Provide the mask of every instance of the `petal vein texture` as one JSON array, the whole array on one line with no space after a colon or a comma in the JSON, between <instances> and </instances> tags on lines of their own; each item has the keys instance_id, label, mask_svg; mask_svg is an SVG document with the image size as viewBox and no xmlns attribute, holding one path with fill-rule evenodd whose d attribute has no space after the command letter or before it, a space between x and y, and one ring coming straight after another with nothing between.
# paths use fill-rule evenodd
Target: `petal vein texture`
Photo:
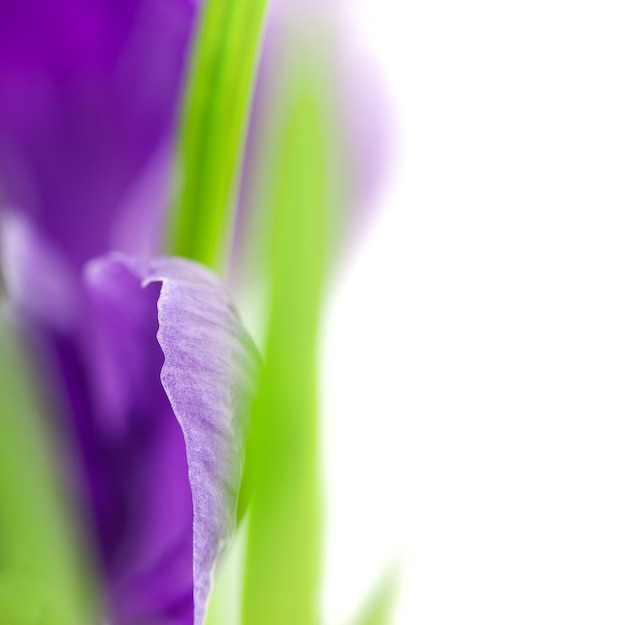
<instances>
[{"instance_id":1,"label":"petal vein texture","mask_svg":"<svg viewBox=\"0 0 626 625\"><path fill-rule=\"evenodd\" d=\"M243 465L243 444L250 399L253 395L258 366L258 357L222 287L209 271L194 262L176 258L141 261L117 254L96 260L88 269L92 277L117 265L127 268L145 288L154 283L161 285L157 303L158 324L157 339L164 356L161 382L184 437L193 510L193 575L194 625L202 625L205 618L213 568L224 544L234 529L238 494Z\"/></svg>"}]
</instances>

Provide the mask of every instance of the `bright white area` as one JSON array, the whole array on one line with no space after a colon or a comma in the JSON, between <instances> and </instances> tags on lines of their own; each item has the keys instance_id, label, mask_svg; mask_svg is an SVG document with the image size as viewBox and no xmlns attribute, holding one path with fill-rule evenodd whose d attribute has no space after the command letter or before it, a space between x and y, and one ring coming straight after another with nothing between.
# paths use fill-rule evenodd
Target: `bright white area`
<instances>
[{"instance_id":1,"label":"bright white area","mask_svg":"<svg viewBox=\"0 0 626 625\"><path fill-rule=\"evenodd\" d=\"M325 612L328 625L347 625L366 592L396 555L405 565L396 621L397 625L487 625L626 624L626 4L600 0L523 2L440 0L354 0L354 12L384 71L395 111L397 158L380 202L378 219L338 279L328 311L322 367L329 530L326 563Z\"/></svg>"}]
</instances>

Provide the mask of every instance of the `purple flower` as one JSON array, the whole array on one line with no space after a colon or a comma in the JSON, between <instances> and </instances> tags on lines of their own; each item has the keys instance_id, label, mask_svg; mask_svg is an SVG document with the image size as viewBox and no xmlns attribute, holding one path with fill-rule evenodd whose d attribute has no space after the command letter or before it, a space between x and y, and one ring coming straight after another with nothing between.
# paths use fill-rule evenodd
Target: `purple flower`
<instances>
[{"instance_id":1,"label":"purple flower","mask_svg":"<svg viewBox=\"0 0 626 625\"><path fill-rule=\"evenodd\" d=\"M204 619L212 566L233 524L241 470L241 433L256 366L254 351L220 285L205 269L189 261L156 257L167 198L173 132L190 35L196 10L193 0L16 0L0 3L0 174L2 271L8 298L17 312L50 401L52 417L64 443L63 465L88 539L103 590L104 620L112 625L200 625Z\"/></svg>"},{"instance_id":2,"label":"purple flower","mask_svg":"<svg viewBox=\"0 0 626 625\"><path fill-rule=\"evenodd\" d=\"M64 0L51 3L47 0L10 0L0 3L0 179L5 202L30 216L44 235L61 249L68 260L79 266L95 255L119 246L130 252L153 252L165 199L166 167L190 34L196 10L196 0ZM139 181L151 178L142 190Z\"/></svg>"}]
</instances>

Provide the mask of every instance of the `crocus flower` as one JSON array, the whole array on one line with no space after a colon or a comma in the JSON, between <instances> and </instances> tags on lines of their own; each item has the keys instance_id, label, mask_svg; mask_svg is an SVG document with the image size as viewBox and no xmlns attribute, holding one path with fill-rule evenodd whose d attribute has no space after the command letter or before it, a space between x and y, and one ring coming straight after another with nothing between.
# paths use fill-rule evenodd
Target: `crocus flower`
<instances>
[{"instance_id":1,"label":"crocus flower","mask_svg":"<svg viewBox=\"0 0 626 625\"><path fill-rule=\"evenodd\" d=\"M75 500L102 587L103 614L93 621L116 625L160 624L201 625L205 614L211 570L233 523L241 469L241 433L256 362L252 346L218 281L202 267L187 260L157 257L167 193L172 141L188 46L197 7L191 0L17 0L0 3L0 175L2 272L8 298L21 323L51 406L53 422L64 447L63 470Z\"/></svg>"}]
</instances>

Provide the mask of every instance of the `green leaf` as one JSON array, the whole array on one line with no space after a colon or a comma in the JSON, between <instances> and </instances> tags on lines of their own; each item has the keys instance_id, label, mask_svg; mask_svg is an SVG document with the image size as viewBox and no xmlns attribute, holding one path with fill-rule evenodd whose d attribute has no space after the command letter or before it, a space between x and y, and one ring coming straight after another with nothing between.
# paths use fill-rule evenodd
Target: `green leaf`
<instances>
[{"instance_id":1,"label":"green leaf","mask_svg":"<svg viewBox=\"0 0 626 625\"><path fill-rule=\"evenodd\" d=\"M180 160L182 179L181 193L173 214L171 246L175 254L195 259L219 271L227 260L231 240L241 158L248 126L249 110L255 82L257 59L266 0L210 0L206 5L198 33L181 128Z\"/></svg>"},{"instance_id":2,"label":"green leaf","mask_svg":"<svg viewBox=\"0 0 626 625\"><path fill-rule=\"evenodd\" d=\"M366 605L361 614L353 625L391 625L398 583L398 574L396 570L392 570L382 581L378 587L368 600Z\"/></svg>"},{"instance_id":3,"label":"green leaf","mask_svg":"<svg viewBox=\"0 0 626 625\"><path fill-rule=\"evenodd\" d=\"M35 386L25 362L24 355L6 312L2 310L0 317L0 622L15 625L64 625L95 622L90 599L91 587L80 552L80 545L59 485L58 473L51 450L51 440L44 425L44 411L35 393Z\"/></svg>"},{"instance_id":4,"label":"green leaf","mask_svg":"<svg viewBox=\"0 0 626 625\"><path fill-rule=\"evenodd\" d=\"M274 625L316 625L319 621L321 526L318 439L317 381L317 345L325 262L326 222L329 208L328 135L320 104L320 91L307 63L297 63L285 86L285 112L279 125L269 202L273 209L271 252L271 306L265 356L258 399L253 413L247 473L251 483L252 499L250 509L246 580L244 588L243 625L269 624Z\"/></svg>"}]
</instances>

